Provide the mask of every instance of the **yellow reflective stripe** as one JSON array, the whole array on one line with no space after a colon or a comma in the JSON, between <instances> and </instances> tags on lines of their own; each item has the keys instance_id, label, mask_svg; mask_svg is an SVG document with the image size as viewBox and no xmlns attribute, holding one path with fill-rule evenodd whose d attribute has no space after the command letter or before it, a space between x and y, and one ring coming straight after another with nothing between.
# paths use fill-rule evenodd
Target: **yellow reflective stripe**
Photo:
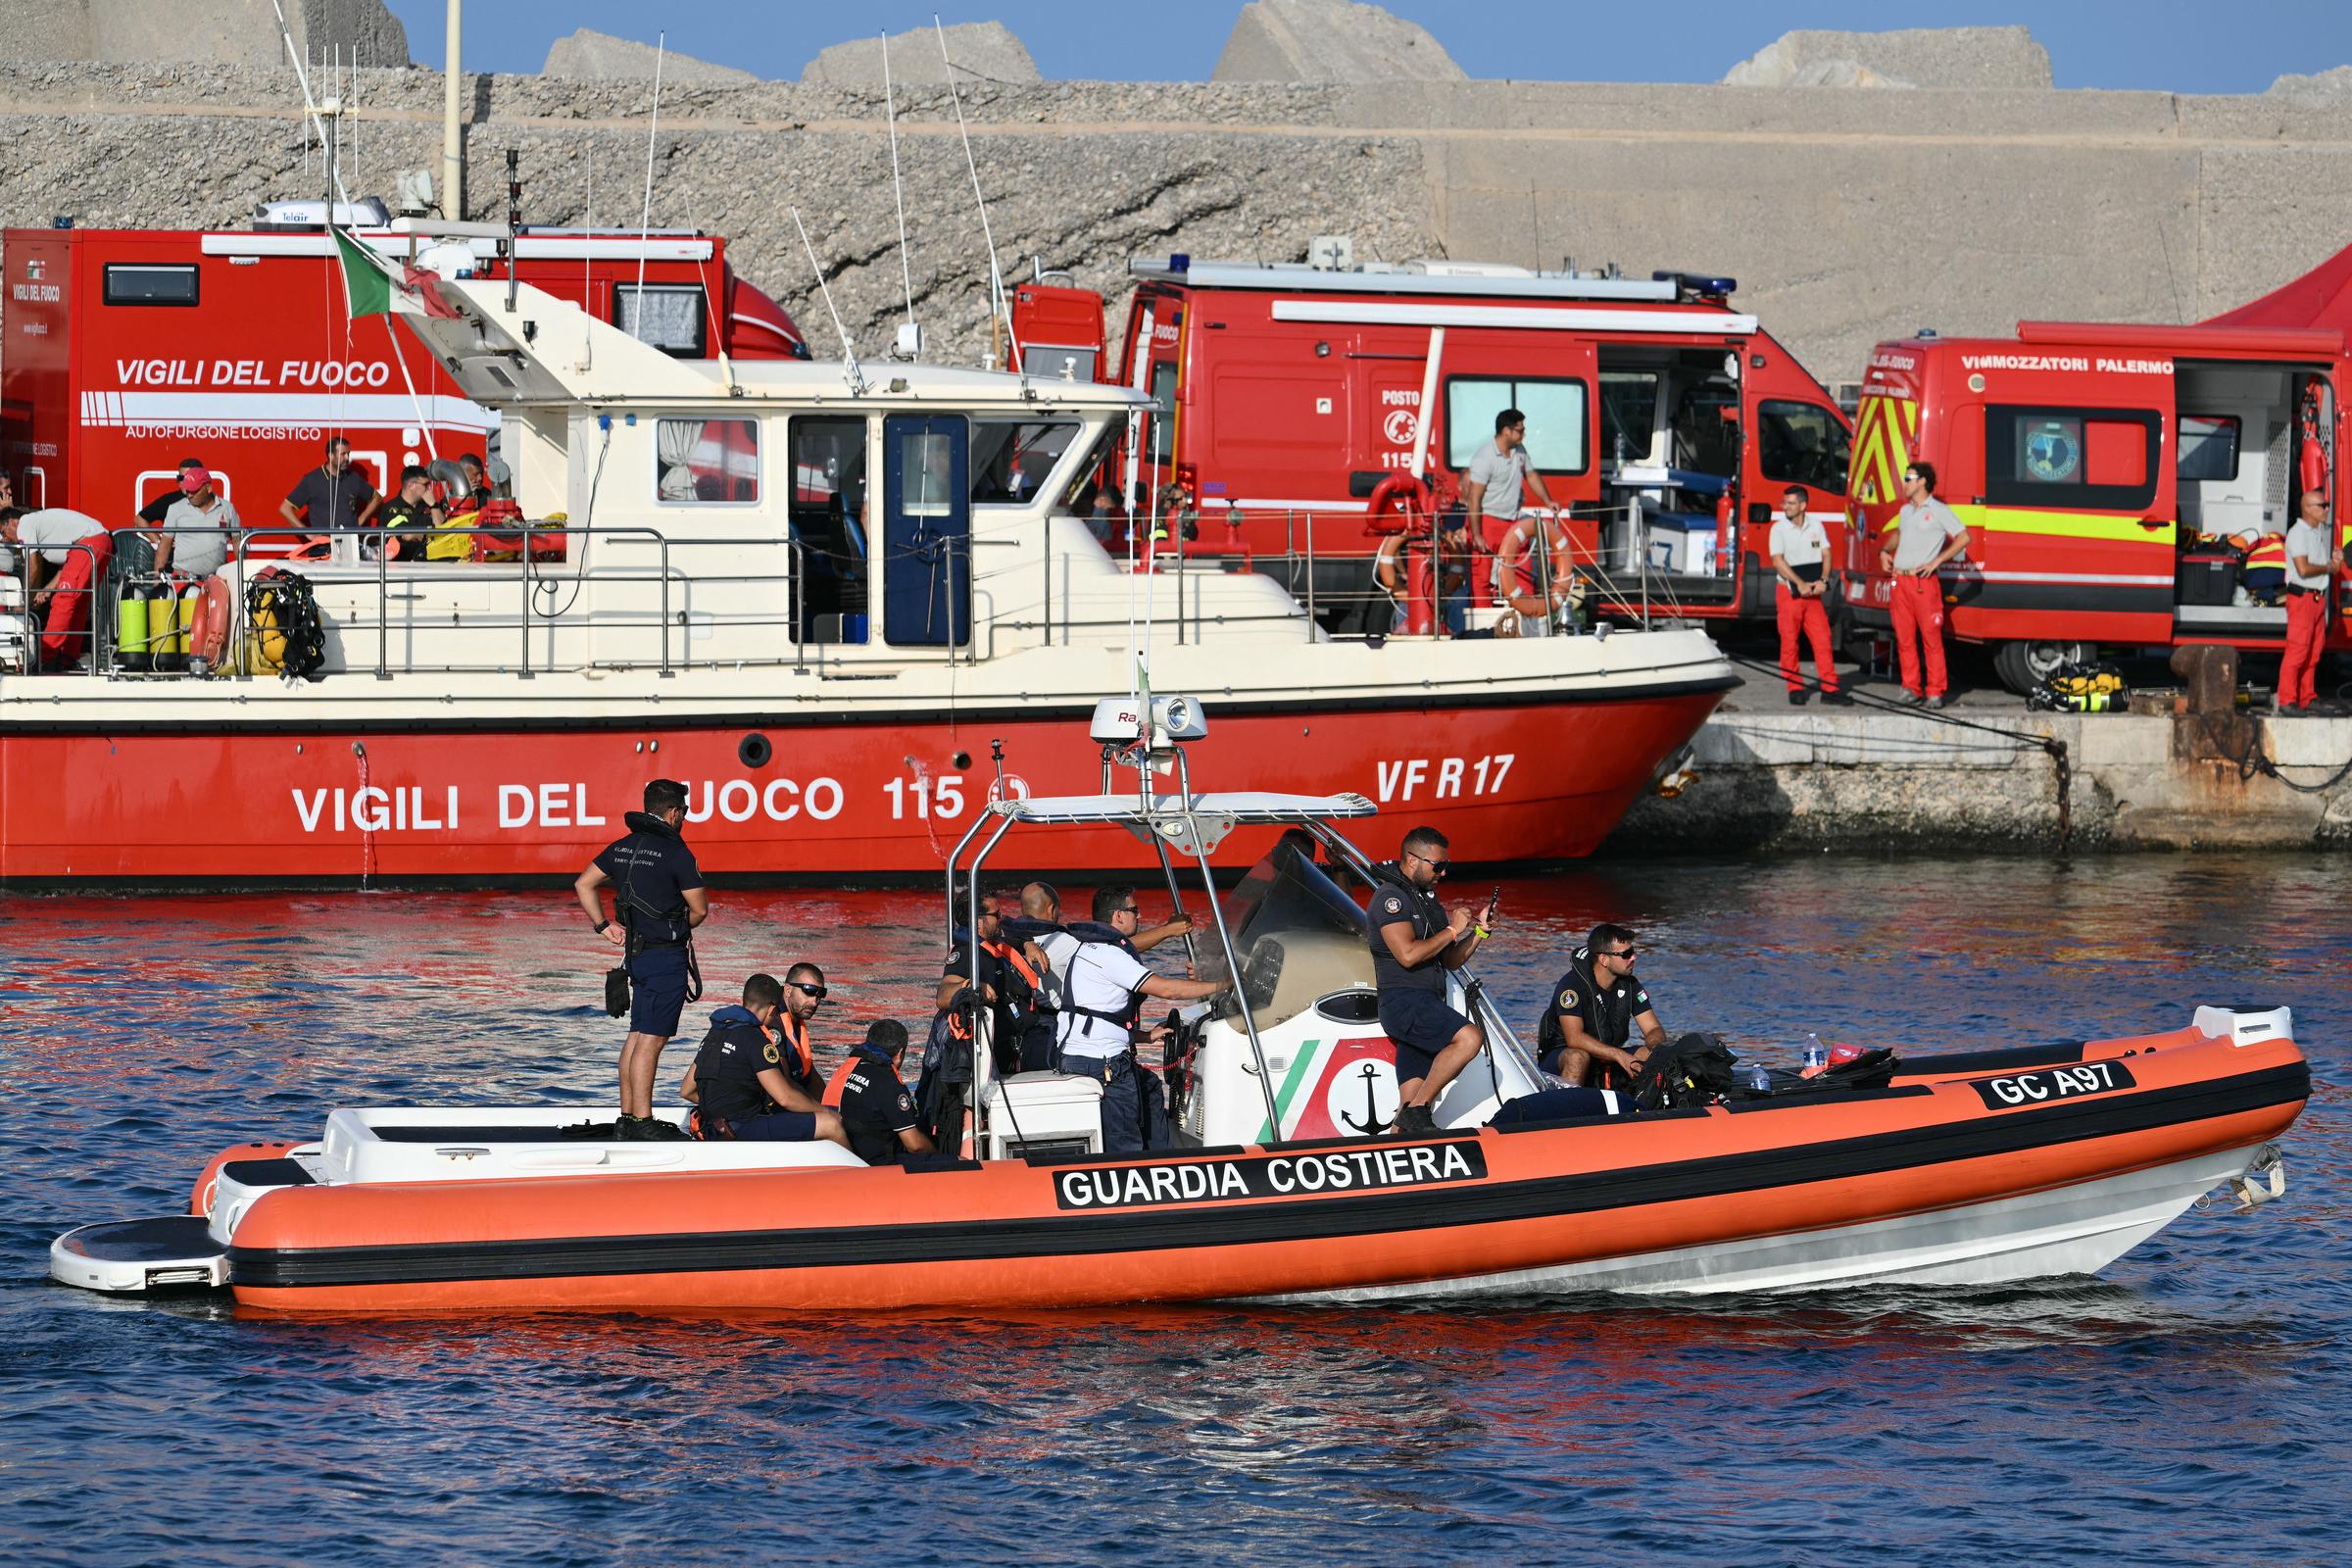
<instances>
[{"instance_id":1,"label":"yellow reflective stripe","mask_svg":"<svg viewBox=\"0 0 2352 1568\"><path fill-rule=\"evenodd\" d=\"M2169 549L2175 544L2177 527L2169 521L2160 527L2144 527L2136 518L2120 518L2076 513L2050 512L1970 505L1952 508L1967 528L1987 532L2161 545Z\"/></svg>"},{"instance_id":2,"label":"yellow reflective stripe","mask_svg":"<svg viewBox=\"0 0 2352 1568\"><path fill-rule=\"evenodd\" d=\"M1854 492L1868 502L1890 500L1900 494L1894 478L1909 462L1907 435L1917 432L1918 409L1914 402L1883 396L1865 398L1858 409L1857 433L1853 459L1853 472L1860 477Z\"/></svg>"}]
</instances>

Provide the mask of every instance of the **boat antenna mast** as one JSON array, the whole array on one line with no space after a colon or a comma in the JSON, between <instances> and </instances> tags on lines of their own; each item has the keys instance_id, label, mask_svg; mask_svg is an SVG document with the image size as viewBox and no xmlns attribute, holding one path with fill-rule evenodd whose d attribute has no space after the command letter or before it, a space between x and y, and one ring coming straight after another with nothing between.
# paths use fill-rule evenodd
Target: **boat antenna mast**
<instances>
[{"instance_id":1,"label":"boat antenna mast","mask_svg":"<svg viewBox=\"0 0 2352 1568\"><path fill-rule=\"evenodd\" d=\"M656 71L653 82L640 231L639 262L633 297L634 314L632 334L642 341L648 341L647 332L645 283L647 253L650 240L650 207L654 179L660 98L665 55L665 34L664 30L658 33Z\"/></svg>"},{"instance_id":2,"label":"boat antenna mast","mask_svg":"<svg viewBox=\"0 0 2352 1568\"><path fill-rule=\"evenodd\" d=\"M895 92L889 59L889 34L885 28L880 35L894 192L906 307L906 317L898 337L895 357L910 361L920 361L922 343L920 327L915 321L899 149L895 116Z\"/></svg>"},{"instance_id":3,"label":"boat antenna mast","mask_svg":"<svg viewBox=\"0 0 2352 1568\"><path fill-rule=\"evenodd\" d=\"M868 390L849 336L834 305L824 273L818 264L797 206L788 208L804 245L805 250L825 303L842 342L845 374L854 395L861 395Z\"/></svg>"},{"instance_id":4,"label":"boat antenna mast","mask_svg":"<svg viewBox=\"0 0 2352 1568\"><path fill-rule=\"evenodd\" d=\"M1010 348L1006 367L1022 376L1024 397L1030 395L1023 356L1011 325L1008 302L984 196L982 192L956 77L956 66L948 53L943 24L935 12L934 25L947 74L990 263L990 289L992 359L1000 330Z\"/></svg>"}]
</instances>

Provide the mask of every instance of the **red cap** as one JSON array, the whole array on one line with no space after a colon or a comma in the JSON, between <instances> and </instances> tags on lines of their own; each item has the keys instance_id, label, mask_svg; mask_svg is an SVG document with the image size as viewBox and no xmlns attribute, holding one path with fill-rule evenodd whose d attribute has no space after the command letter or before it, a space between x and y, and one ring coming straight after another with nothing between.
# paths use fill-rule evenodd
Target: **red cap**
<instances>
[{"instance_id":1,"label":"red cap","mask_svg":"<svg viewBox=\"0 0 2352 1568\"><path fill-rule=\"evenodd\" d=\"M185 493L191 494L211 483L213 477L209 469L199 466L182 469L179 481L181 490Z\"/></svg>"}]
</instances>

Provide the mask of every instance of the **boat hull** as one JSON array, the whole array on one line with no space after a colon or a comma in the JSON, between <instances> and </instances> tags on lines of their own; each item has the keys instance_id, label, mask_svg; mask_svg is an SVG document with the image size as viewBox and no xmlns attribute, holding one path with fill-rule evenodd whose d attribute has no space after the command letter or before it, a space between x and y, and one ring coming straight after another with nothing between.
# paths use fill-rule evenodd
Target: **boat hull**
<instances>
[{"instance_id":1,"label":"boat hull","mask_svg":"<svg viewBox=\"0 0 2352 1568\"><path fill-rule=\"evenodd\" d=\"M2242 1045L2224 1038L2143 1052L2094 1074L1959 1081L1406 1142L1359 1140L1173 1152L1138 1159L1008 1160L935 1170L831 1170L285 1188L256 1200L231 1237L228 1272L242 1304L279 1310L1051 1308L1206 1298L1367 1299L1588 1289L1711 1292L1905 1280L1984 1284L2103 1266L2290 1126L2311 1092L2308 1066L2290 1040ZM2009 1097L2019 1082L2051 1088L2045 1099Z\"/></svg>"},{"instance_id":2,"label":"boat hull","mask_svg":"<svg viewBox=\"0 0 2352 1568\"><path fill-rule=\"evenodd\" d=\"M575 876L589 855L620 832L648 778L672 776L690 787L688 835L707 870L733 877L839 882L935 875L997 785L991 746L1001 740L1011 789L1037 795L1095 793L1102 783L1096 748L1071 742L1076 712L1012 710L919 717L849 715L827 721L758 713L664 719L641 711L530 726L510 722L15 728L0 736L0 882L26 883L515 881ZM1350 793L1447 832L1464 862L1544 862L1588 855L1720 700L1720 683L1701 681L1614 695L1525 697L1490 702L1385 700L1219 708L1211 736L1190 748L1197 778L1261 772L1274 758L1286 791ZM1132 870L1157 865L1150 846L1111 826L1008 837L991 861L1002 870Z\"/></svg>"}]
</instances>

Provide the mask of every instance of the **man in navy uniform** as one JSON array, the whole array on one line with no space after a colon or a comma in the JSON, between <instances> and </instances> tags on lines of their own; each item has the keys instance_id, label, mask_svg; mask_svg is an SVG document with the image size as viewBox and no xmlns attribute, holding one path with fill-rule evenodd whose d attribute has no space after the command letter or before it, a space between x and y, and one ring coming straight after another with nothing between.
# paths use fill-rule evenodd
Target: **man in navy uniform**
<instances>
[{"instance_id":1,"label":"man in navy uniform","mask_svg":"<svg viewBox=\"0 0 2352 1568\"><path fill-rule=\"evenodd\" d=\"M905 1025L886 1018L870 1023L865 1038L837 1068L823 1095L823 1105L837 1112L846 1129L851 1150L871 1166L896 1162L903 1152L923 1153L935 1152L935 1146L922 1127L917 1108L897 1070L909 1041Z\"/></svg>"},{"instance_id":2,"label":"man in navy uniform","mask_svg":"<svg viewBox=\"0 0 2352 1568\"><path fill-rule=\"evenodd\" d=\"M684 1006L700 995L699 979L694 974L691 934L709 915L708 894L696 858L681 838L688 796L684 784L658 778L644 788L644 810L625 813L630 833L605 848L575 881L575 896L598 933L622 950L631 987L630 1029L620 1060L620 1112L616 1132L623 1139L660 1139L683 1134L651 1116L653 1090L661 1052L677 1030ZM604 915L601 889L610 882L615 889L615 917Z\"/></svg>"},{"instance_id":3,"label":"man in navy uniform","mask_svg":"<svg viewBox=\"0 0 2352 1568\"><path fill-rule=\"evenodd\" d=\"M1638 953L1633 935L1621 926L1605 922L1593 928L1587 944L1572 952L1569 970L1558 979L1538 1032L1540 1067L1571 1085L1584 1085L1592 1061L1596 1058L1623 1076L1623 1085L1629 1086L1651 1052L1667 1038L1644 987L1632 971ZM1642 1043L1638 1051L1625 1050L1635 1028L1642 1031Z\"/></svg>"},{"instance_id":4,"label":"man in navy uniform","mask_svg":"<svg viewBox=\"0 0 2352 1568\"><path fill-rule=\"evenodd\" d=\"M718 1008L681 1086L682 1097L695 1105L694 1136L704 1140L826 1141L850 1147L841 1115L819 1102L820 1088L807 1048L806 1017L814 1003L804 1000L797 1011L784 1006L785 986L761 972L746 980L740 1004ZM787 983L805 999L809 990L822 991L821 975L812 987L798 978L812 966L801 965Z\"/></svg>"},{"instance_id":5,"label":"man in navy uniform","mask_svg":"<svg viewBox=\"0 0 2352 1568\"><path fill-rule=\"evenodd\" d=\"M1464 965L1488 933L1495 914L1492 903L1478 915L1465 906L1448 913L1435 896L1435 886L1450 869L1449 842L1440 830L1422 825L1405 835L1396 866L1381 868L1382 881L1373 892L1368 918L1368 934L1378 999L1378 1022L1396 1048L1399 1106L1395 1131L1410 1135L1436 1132L1432 1107L1440 1094L1484 1047L1483 1030L1446 1004L1446 973Z\"/></svg>"}]
</instances>

